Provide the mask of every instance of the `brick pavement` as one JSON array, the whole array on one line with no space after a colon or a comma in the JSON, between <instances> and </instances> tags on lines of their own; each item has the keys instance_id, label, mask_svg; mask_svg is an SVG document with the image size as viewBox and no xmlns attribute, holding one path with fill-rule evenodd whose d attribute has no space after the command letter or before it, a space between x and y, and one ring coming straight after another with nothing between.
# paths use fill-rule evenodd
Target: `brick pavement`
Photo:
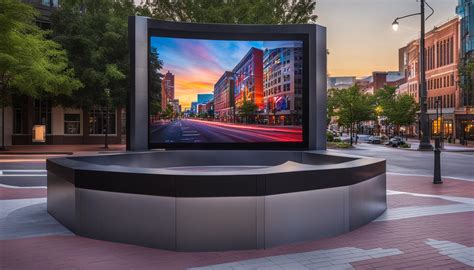
<instances>
[{"instance_id":1,"label":"brick pavement","mask_svg":"<svg viewBox=\"0 0 474 270\"><path fill-rule=\"evenodd\" d=\"M411 269L473 269L470 258L474 244L474 209L469 198L474 198L474 191L472 183L466 181L446 179L442 186L430 185L430 177L388 175L388 201L389 213L408 211L402 209L418 209L426 212L410 211L399 218L373 222L349 233L324 239L260 250L220 252L202 252L198 253L166 251L96 240L70 235L53 235L29 237L10 235L8 239L0 241L0 269L181 269L212 266L227 263L231 263L227 269L258 269L257 264L248 263L248 260L258 259L252 262L271 262L271 264L261 265L262 269L326 269L388 269L406 268ZM23 208L18 208L15 213L18 219L30 218L34 219L35 215L44 214L18 210ZM301 259L308 253L313 262L305 265ZM396 193L396 191L412 192L417 194ZM435 197L426 197L419 194L430 194ZM459 213L450 210L462 208ZM28 229L34 230L34 222Z\"/></svg>"}]
</instances>

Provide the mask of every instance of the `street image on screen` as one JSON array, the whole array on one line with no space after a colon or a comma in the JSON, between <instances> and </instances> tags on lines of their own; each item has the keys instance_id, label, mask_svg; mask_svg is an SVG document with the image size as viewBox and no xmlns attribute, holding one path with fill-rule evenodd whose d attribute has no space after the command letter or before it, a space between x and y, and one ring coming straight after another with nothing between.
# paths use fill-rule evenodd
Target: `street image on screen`
<instances>
[{"instance_id":1,"label":"street image on screen","mask_svg":"<svg viewBox=\"0 0 474 270\"><path fill-rule=\"evenodd\" d=\"M280 41L210 40L151 36L150 41L150 95L149 107L150 127L150 144L195 143L298 143L303 141L303 42L290 40Z\"/></svg>"}]
</instances>

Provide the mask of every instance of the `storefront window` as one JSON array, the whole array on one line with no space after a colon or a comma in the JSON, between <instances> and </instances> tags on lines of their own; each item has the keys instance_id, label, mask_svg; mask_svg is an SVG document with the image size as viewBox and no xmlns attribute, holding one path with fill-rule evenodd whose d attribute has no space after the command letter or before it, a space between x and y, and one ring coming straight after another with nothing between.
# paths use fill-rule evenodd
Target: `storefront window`
<instances>
[{"instance_id":1,"label":"storefront window","mask_svg":"<svg viewBox=\"0 0 474 270\"><path fill-rule=\"evenodd\" d=\"M16 134L24 134L23 129L23 112L22 108L15 108L13 118L14 118L13 123L13 133Z\"/></svg>"},{"instance_id":2,"label":"storefront window","mask_svg":"<svg viewBox=\"0 0 474 270\"><path fill-rule=\"evenodd\" d=\"M80 114L65 114L64 117L64 134L80 134Z\"/></svg>"},{"instance_id":3,"label":"storefront window","mask_svg":"<svg viewBox=\"0 0 474 270\"><path fill-rule=\"evenodd\" d=\"M52 124L51 117L51 102L48 100L35 100L34 103L34 124L37 125L45 125L46 127L46 134L51 134L51 122Z\"/></svg>"},{"instance_id":4,"label":"storefront window","mask_svg":"<svg viewBox=\"0 0 474 270\"><path fill-rule=\"evenodd\" d=\"M96 110L92 110L90 111L89 120L89 134L105 134L106 129L107 125L107 110L97 109ZM115 110L110 110L108 116L109 119L108 124L108 134L116 134L116 114Z\"/></svg>"}]
</instances>

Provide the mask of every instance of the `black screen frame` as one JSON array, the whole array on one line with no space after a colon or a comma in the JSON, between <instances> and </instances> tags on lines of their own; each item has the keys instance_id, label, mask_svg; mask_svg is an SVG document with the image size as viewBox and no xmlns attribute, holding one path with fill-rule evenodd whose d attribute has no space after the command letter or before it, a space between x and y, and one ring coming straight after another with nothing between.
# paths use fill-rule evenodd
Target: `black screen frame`
<instances>
[{"instance_id":1,"label":"black screen frame","mask_svg":"<svg viewBox=\"0 0 474 270\"><path fill-rule=\"evenodd\" d=\"M309 43L310 33L306 31L296 31L293 33L287 31L281 32L279 30L282 26L275 25L271 26L267 25L246 25L242 26L238 25L228 25L216 24L217 28L212 31L206 31L202 29L185 29L188 28L200 28L204 26L213 26L210 24L206 25L200 24L178 23L184 29L167 29L166 24L176 25L177 23L163 22L157 21L149 20L148 26L147 47L148 72L150 72L149 64L150 65L151 37L167 37L185 39L190 39L244 41L276 41L280 40L289 41L303 41L303 58L302 97L303 105L302 142L278 142L226 143L152 143L150 133L150 76L148 76L148 98L147 102L148 144L148 149L190 149L201 150L205 149L214 150L299 150L308 149L309 143L309 114L310 108L309 99L309 64L310 50ZM305 29L308 25L298 25L296 26ZM162 25L166 27L159 27Z\"/></svg>"}]
</instances>

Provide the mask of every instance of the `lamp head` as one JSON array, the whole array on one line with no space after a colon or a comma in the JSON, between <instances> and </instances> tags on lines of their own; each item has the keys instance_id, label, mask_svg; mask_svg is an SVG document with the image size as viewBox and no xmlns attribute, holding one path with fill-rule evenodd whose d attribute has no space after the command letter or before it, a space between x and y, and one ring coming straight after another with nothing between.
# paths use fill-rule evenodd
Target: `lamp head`
<instances>
[{"instance_id":1,"label":"lamp head","mask_svg":"<svg viewBox=\"0 0 474 270\"><path fill-rule=\"evenodd\" d=\"M397 31L399 27L399 24L396 18L392 24L392 29L395 31Z\"/></svg>"}]
</instances>

